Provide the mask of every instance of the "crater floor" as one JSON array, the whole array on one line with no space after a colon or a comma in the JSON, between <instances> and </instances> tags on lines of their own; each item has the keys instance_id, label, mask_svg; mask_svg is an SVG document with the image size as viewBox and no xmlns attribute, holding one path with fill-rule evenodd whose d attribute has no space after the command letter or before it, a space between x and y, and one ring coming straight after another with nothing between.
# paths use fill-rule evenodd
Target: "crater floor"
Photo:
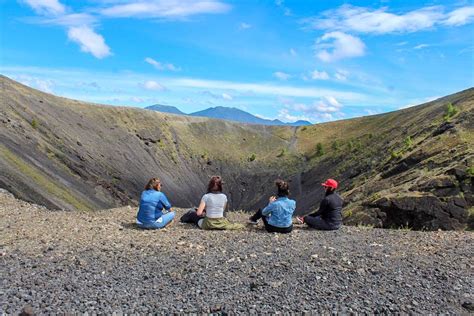
<instances>
[{"instance_id":1,"label":"crater floor","mask_svg":"<svg viewBox=\"0 0 474 316\"><path fill-rule=\"evenodd\" d=\"M473 233L464 231L432 232L375 229L368 227L345 227L335 232L319 232L297 225L290 235L267 234L260 225L241 231L202 231L190 225L178 224L161 231L145 231L137 229L133 224L136 210L128 207L92 212L53 211L15 199L8 193L0 192L1 231L1 313L15 314L25 309L39 314L76 312L101 313L196 312L247 313L306 311L310 312L411 313L435 313L466 314L473 311L474 297L473 284ZM245 221L246 214L233 213L228 216L235 221Z\"/></svg>"}]
</instances>

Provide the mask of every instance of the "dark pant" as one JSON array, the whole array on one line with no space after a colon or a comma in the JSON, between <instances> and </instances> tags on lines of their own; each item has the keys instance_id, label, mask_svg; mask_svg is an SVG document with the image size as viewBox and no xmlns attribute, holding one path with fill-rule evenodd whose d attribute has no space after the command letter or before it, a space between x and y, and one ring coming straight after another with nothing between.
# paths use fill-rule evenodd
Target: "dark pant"
<instances>
[{"instance_id":1,"label":"dark pant","mask_svg":"<svg viewBox=\"0 0 474 316\"><path fill-rule=\"evenodd\" d=\"M260 208L250 219L253 221L257 221L260 219L262 219L264 223L266 231L269 232L281 233L285 234L291 232L293 227L292 225L288 227L277 227L269 224L268 221L267 217L262 215L262 211Z\"/></svg>"},{"instance_id":2,"label":"dark pant","mask_svg":"<svg viewBox=\"0 0 474 316\"><path fill-rule=\"evenodd\" d=\"M318 230L336 230L340 228L340 225L338 224L329 223L323 219L319 216L305 216L304 218L304 222L310 227L314 228Z\"/></svg>"},{"instance_id":3,"label":"dark pant","mask_svg":"<svg viewBox=\"0 0 474 316\"><path fill-rule=\"evenodd\" d=\"M198 225L198 222L199 220L204 218L206 216L198 216L196 212L196 209L192 209L190 210L181 216L180 221L180 222L185 223L190 223Z\"/></svg>"}]
</instances>

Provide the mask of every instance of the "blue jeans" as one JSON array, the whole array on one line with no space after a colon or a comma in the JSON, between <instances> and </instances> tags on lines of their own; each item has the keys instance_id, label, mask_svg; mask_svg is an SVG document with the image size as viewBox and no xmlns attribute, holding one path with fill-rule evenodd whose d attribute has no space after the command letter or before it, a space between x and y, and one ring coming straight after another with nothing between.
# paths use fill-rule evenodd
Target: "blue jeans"
<instances>
[{"instance_id":1,"label":"blue jeans","mask_svg":"<svg viewBox=\"0 0 474 316\"><path fill-rule=\"evenodd\" d=\"M159 229L163 228L173 220L175 216L175 212L171 212L164 214L154 222L142 224L141 223L137 223L137 224L140 228L149 229Z\"/></svg>"}]
</instances>

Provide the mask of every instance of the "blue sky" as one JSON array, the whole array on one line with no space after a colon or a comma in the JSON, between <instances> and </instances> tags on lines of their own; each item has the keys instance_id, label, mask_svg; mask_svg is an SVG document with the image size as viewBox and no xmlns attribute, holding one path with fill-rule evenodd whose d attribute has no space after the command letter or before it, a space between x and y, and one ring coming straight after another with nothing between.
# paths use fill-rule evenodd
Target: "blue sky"
<instances>
[{"instance_id":1,"label":"blue sky","mask_svg":"<svg viewBox=\"0 0 474 316\"><path fill-rule=\"evenodd\" d=\"M273 0L266 1L186 0L99 0L77 1L53 0L1 0L0 73L38 89L58 95L91 102L142 107L158 103L176 106L184 112L192 112L215 106L237 107L262 117L290 121L305 119L314 123L386 112L421 103L474 86L474 3L470 1L305 1Z\"/></svg>"}]
</instances>

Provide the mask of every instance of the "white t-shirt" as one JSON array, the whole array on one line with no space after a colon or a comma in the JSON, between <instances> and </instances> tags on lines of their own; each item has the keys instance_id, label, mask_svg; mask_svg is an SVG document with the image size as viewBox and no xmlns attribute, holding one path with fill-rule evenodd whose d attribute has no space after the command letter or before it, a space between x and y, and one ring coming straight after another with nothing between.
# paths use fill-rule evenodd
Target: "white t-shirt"
<instances>
[{"instance_id":1,"label":"white t-shirt","mask_svg":"<svg viewBox=\"0 0 474 316\"><path fill-rule=\"evenodd\" d=\"M221 193L208 193L203 196L201 200L205 203L206 217L211 218L220 218L224 217L224 208L227 202L227 198L225 194Z\"/></svg>"}]
</instances>

